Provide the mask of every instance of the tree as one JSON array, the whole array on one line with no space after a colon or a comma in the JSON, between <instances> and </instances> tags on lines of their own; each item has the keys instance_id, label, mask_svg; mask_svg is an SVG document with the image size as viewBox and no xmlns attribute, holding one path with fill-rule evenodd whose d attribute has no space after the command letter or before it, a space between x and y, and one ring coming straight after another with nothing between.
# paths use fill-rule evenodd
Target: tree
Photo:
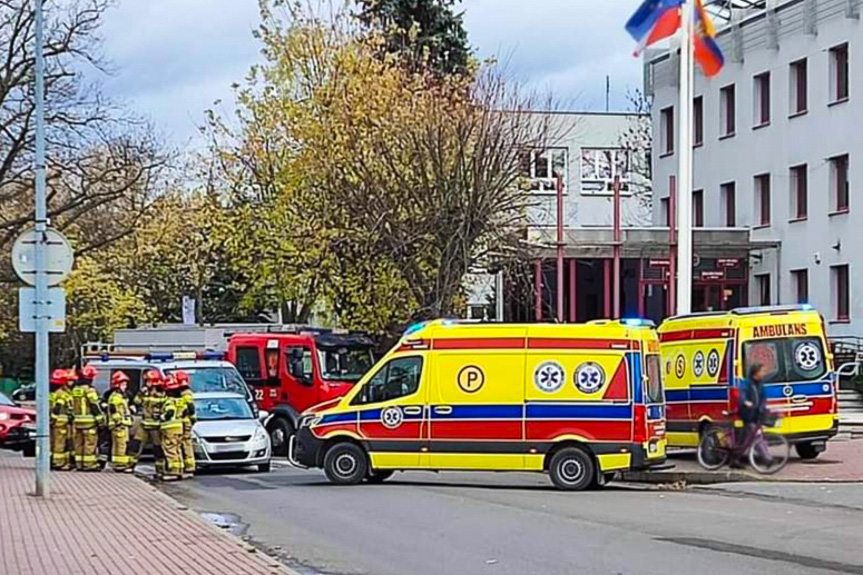
<instances>
[{"instance_id":1,"label":"tree","mask_svg":"<svg viewBox=\"0 0 863 575\"><path fill-rule=\"evenodd\" d=\"M638 89L628 94L631 115L626 127L619 140L621 148L629 155L630 180L629 185L633 200L624 214L624 225L649 225L653 206L653 191L651 161L652 147L653 141L651 119L652 100Z\"/></svg>"},{"instance_id":2,"label":"tree","mask_svg":"<svg viewBox=\"0 0 863 575\"><path fill-rule=\"evenodd\" d=\"M462 74L468 71L471 55L461 13L455 13L453 8L461 0L359 0L360 10L358 18L367 28L384 36L386 51L401 55L413 69L429 67L439 74Z\"/></svg>"},{"instance_id":3,"label":"tree","mask_svg":"<svg viewBox=\"0 0 863 575\"><path fill-rule=\"evenodd\" d=\"M234 124L214 114L209 127L232 203L237 211L248 210L241 237L248 238L245 260L259 264L261 287L276 289L283 301L298 303L303 310L324 305L353 326L394 326L409 319L448 316L457 312L464 274L490 253L513 240L531 198L519 189L522 149L544 146L548 124L527 114L535 103L489 66L474 73L442 76L430 68L409 69L398 54L379 57L388 40L377 33L357 33L341 13L326 22L291 5L279 11L264 1L260 33L267 62L252 70L250 84L239 92Z\"/></svg>"}]
</instances>

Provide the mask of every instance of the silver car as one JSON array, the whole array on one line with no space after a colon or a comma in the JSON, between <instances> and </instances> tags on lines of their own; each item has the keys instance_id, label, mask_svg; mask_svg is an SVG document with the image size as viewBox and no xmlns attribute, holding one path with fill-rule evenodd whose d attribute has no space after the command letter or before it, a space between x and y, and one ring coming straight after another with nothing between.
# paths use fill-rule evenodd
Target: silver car
<instances>
[{"instance_id":1,"label":"silver car","mask_svg":"<svg viewBox=\"0 0 863 575\"><path fill-rule=\"evenodd\" d=\"M194 394L194 398L197 421L193 429L196 463L201 468L208 468L218 466L256 466L260 472L268 472L271 467L271 446L269 436L261 420L266 418L267 414L263 412L256 418L246 398L241 394L226 392L200 392Z\"/></svg>"}]
</instances>

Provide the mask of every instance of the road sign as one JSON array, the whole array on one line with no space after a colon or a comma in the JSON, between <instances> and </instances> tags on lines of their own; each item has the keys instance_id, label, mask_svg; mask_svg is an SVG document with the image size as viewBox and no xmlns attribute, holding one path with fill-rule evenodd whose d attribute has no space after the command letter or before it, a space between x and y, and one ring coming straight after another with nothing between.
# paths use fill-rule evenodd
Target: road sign
<instances>
[{"instance_id":1,"label":"road sign","mask_svg":"<svg viewBox=\"0 0 863 575\"><path fill-rule=\"evenodd\" d=\"M63 288L56 287L48 289L48 296L42 307L42 312L48 319L49 332L60 333L65 332L66 316L66 303L65 292ZM26 333L36 332L36 288L19 288L19 331Z\"/></svg>"},{"instance_id":2,"label":"road sign","mask_svg":"<svg viewBox=\"0 0 863 575\"><path fill-rule=\"evenodd\" d=\"M72 268L74 256L71 244L60 232L49 227L45 232L46 239L45 264L48 286L55 286L67 278ZM37 232L31 229L21 234L15 242L12 249L12 262L14 270L20 279L29 285L35 285L35 248L37 236Z\"/></svg>"}]
</instances>

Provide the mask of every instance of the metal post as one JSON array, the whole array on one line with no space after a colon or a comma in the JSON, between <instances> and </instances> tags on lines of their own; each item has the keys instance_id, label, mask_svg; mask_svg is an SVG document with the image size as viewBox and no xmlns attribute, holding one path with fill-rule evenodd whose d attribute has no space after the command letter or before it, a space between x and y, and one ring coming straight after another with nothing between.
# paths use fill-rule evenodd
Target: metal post
<instances>
[{"instance_id":1,"label":"metal post","mask_svg":"<svg viewBox=\"0 0 863 575\"><path fill-rule=\"evenodd\" d=\"M668 215L669 237L669 261L667 285L668 292L667 307L667 315L672 316L676 315L676 308L677 255L676 214L676 178L672 174L669 179L669 192Z\"/></svg>"},{"instance_id":2,"label":"metal post","mask_svg":"<svg viewBox=\"0 0 863 575\"><path fill-rule=\"evenodd\" d=\"M577 323L577 259L570 259L569 262L570 289L569 290L570 301L569 312L569 319L570 323Z\"/></svg>"},{"instance_id":3,"label":"metal post","mask_svg":"<svg viewBox=\"0 0 863 575\"><path fill-rule=\"evenodd\" d=\"M613 302L613 319L620 319L621 262L621 255L620 255L622 231L621 230L621 209L620 180L618 175L614 176L613 189L614 194L613 203L613 215L614 219L613 226L613 290L612 294Z\"/></svg>"},{"instance_id":4,"label":"metal post","mask_svg":"<svg viewBox=\"0 0 863 575\"><path fill-rule=\"evenodd\" d=\"M691 111L693 96L693 65L692 36L693 21L692 2L685 2L682 8L682 24L680 67L679 175L677 200L678 204L678 253L677 314L687 314L691 312L693 252L692 245L692 119Z\"/></svg>"},{"instance_id":5,"label":"metal post","mask_svg":"<svg viewBox=\"0 0 863 575\"><path fill-rule=\"evenodd\" d=\"M603 272L604 276L603 289L603 319L611 319L611 291L609 288L611 283L612 267L612 260L608 259L603 259Z\"/></svg>"},{"instance_id":6,"label":"metal post","mask_svg":"<svg viewBox=\"0 0 863 575\"><path fill-rule=\"evenodd\" d=\"M49 479L50 461L48 387L49 338L45 304L48 296L47 276L45 268L46 230L47 225L45 159L44 96L43 11L42 0L35 0L35 112L36 116L35 153L35 227L36 231L35 258L35 303L36 317L35 356L36 401L37 405L36 474L36 495L45 497L49 495Z\"/></svg>"},{"instance_id":7,"label":"metal post","mask_svg":"<svg viewBox=\"0 0 863 575\"><path fill-rule=\"evenodd\" d=\"M558 323L564 323L564 221L563 212L564 208L563 195L563 178L561 174L557 174L557 234L556 271L557 275L556 280L557 295L556 302L556 315Z\"/></svg>"},{"instance_id":8,"label":"metal post","mask_svg":"<svg viewBox=\"0 0 863 575\"><path fill-rule=\"evenodd\" d=\"M495 318L497 322L504 322L504 274L503 270L499 270L496 274L495 279Z\"/></svg>"}]
</instances>

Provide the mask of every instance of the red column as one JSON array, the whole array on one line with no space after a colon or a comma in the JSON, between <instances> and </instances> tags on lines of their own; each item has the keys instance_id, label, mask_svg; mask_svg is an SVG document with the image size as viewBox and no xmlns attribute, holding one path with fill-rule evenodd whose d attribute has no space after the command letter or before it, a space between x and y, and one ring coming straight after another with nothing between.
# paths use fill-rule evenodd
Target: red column
<instances>
[{"instance_id":1,"label":"red column","mask_svg":"<svg viewBox=\"0 0 863 575\"><path fill-rule=\"evenodd\" d=\"M534 266L535 266L534 273L535 310L535 321L542 321L542 260L536 260Z\"/></svg>"},{"instance_id":2,"label":"red column","mask_svg":"<svg viewBox=\"0 0 863 575\"><path fill-rule=\"evenodd\" d=\"M556 271L557 275L556 282L557 293L556 304L556 317L558 323L564 323L564 223L563 212L564 208L563 197L563 180L562 175L558 174L557 179L557 234Z\"/></svg>"},{"instance_id":3,"label":"red column","mask_svg":"<svg viewBox=\"0 0 863 575\"><path fill-rule=\"evenodd\" d=\"M614 271L612 296L613 302L613 318L618 320L621 316L620 309L621 269L621 258L620 254L622 233L621 226L621 208L620 181L619 176L615 176L613 185L614 193L614 207L613 238L614 242L613 251L613 259Z\"/></svg>"},{"instance_id":4,"label":"red column","mask_svg":"<svg viewBox=\"0 0 863 575\"><path fill-rule=\"evenodd\" d=\"M569 259L569 272L570 284L569 295L570 299L569 314L569 319L570 323L576 323L577 321L577 259Z\"/></svg>"},{"instance_id":5,"label":"red column","mask_svg":"<svg viewBox=\"0 0 863 575\"><path fill-rule=\"evenodd\" d=\"M604 319L611 319L611 292L610 288L612 272L612 260L606 259L603 261L604 279Z\"/></svg>"}]
</instances>

